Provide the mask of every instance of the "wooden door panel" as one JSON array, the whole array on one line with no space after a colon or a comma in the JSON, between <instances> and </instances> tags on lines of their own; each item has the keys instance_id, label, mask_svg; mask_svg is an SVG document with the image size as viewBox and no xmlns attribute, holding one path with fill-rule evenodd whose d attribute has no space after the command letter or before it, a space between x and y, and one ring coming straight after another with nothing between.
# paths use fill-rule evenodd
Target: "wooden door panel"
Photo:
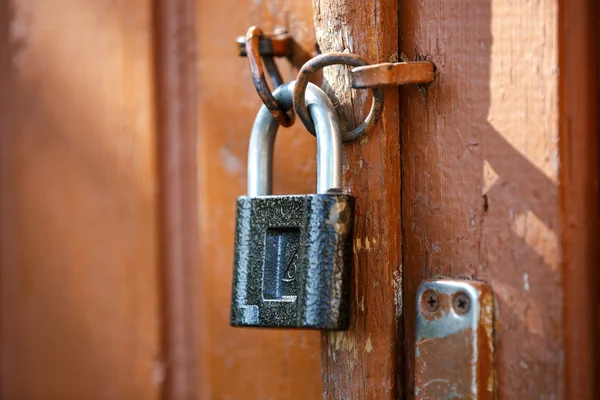
<instances>
[{"instance_id":1,"label":"wooden door panel","mask_svg":"<svg viewBox=\"0 0 600 400\"><path fill-rule=\"evenodd\" d=\"M561 169L560 180L562 235L564 290L565 305L564 309L565 337L564 346L566 399L597 399L600 395L600 347L597 340L600 330L600 296L597 291L600 284L600 249L599 242L600 214L599 199L600 153L598 142L600 135L600 82L600 7L598 2L593 0L559 1L559 66L560 160Z\"/></svg>"},{"instance_id":2,"label":"wooden door panel","mask_svg":"<svg viewBox=\"0 0 600 400\"><path fill-rule=\"evenodd\" d=\"M354 269L352 275L350 328L345 332L323 332L324 396L329 399L393 399L401 395L402 387L397 379L402 367L401 351L402 333L402 248L400 200L401 189L400 172L400 152L398 87L384 88L384 110L380 121L374 129L358 140L344 145L344 190L356 197L354 236ZM398 61L398 0L321 0L315 1L314 19L319 47L323 52L348 51L357 54L370 63ZM367 115L371 99L366 90L353 91L349 88L347 68L339 66L325 69L323 86L339 106L338 110L347 129L357 126Z\"/></svg>"},{"instance_id":3,"label":"wooden door panel","mask_svg":"<svg viewBox=\"0 0 600 400\"><path fill-rule=\"evenodd\" d=\"M1 106L1 226L2 322L1 327L2 397L9 399L158 399L161 383L158 287L155 142L153 91L152 14L150 1L60 1L50 2L13 1L0 4L2 25Z\"/></svg>"},{"instance_id":4,"label":"wooden door panel","mask_svg":"<svg viewBox=\"0 0 600 400\"><path fill-rule=\"evenodd\" d=\"M220 1L202 0L197 3L198 50L199 54L198 85L199 142L198 149L199 170L198 185L200 240L200 307L198 311L199 353L198 389L202 398L227 399L247 398L276 399L305 399L321 397L320 360L320 336L318 332L229 328L236 197L245 193L247 152L251 126L261 103L253 86L246 59L236 57L234 40L237 35L243 35L251 25L257 25L267 32L279 27L288 30L297 42L295 66L284 60L279 64L287 80L293 79L303 58L314 50L314 32L312 26L312 8L310 2L263 2L228 0ZM315 190L315 140L298 122L290 129L280 129L275 147L274 168L274 193L309 193Z\"/></svg>"},{"instance_id":5,"label":"wooden door panel","mask_svg":"<svg viewBox=\"0 0 600 400\"><path fill-rule=\"evenodd\" d=\"M413 398L415 295L422 280L452 277L481 279L491 284L496 298L496 367L499 398L597 398L598 273L598 4L595 0L487 1L317 0L313 1L199 0L60 0L48 3L17 0L0 2L0 397L10 399L314 399ZM436 80L431 84L385 89L385 113L376 128L358 141L344 146L345 190L357 198L350 329L345 333L229 328L236 197L245 193L247 151L251 124L261 104L253 86L246 60L237 56L234 40L253 24L268 32L283 27L296 40L293 60L277 60L287 80L293 79L302 63L317 51L351 51L371 62L426 59L436 63ZM280 129L275 152L274 187L276 194L315 191L315 141L298 122L292 129ZM321 83L333 100L347 127L361 122L371 103L365 91L349 91L346 68L328 68Z\"/></svg>"},{"instance_id":6,"label":"wooden door panel","mask_svg":"<svg viewBox=\"0 0 600 400\"><path fill-rule=\"evenodd\" d=\"M581 165L588 165L583 176L596 175L597 147L589 111L590 91L585 108L578 105L577 140L558 130L564 124L559 113L559 78L570 80L559 60L559 5L557 1L525 2L405 1L401 13L401 49L411 59L428 59L436 64L436 81L428 86L408 87L401 89L403 184L404 279L403 286L406 338L406 388L409 399L413 391L415 293L423 279L454 277L482 279L491 284L496 298L496 366L499 398L563 398L566 389L565 370L565 336L580 328L565 326L564 302L575 301L568 309L588 308L592 297L585 283L575 284L581 292L578 299L565 297L565 261L573 257L571 248L577 247L588 259L577 258L580 273L595 282L589 268L595 257L588 244L596 225L598 208L590 205L597 196L597 189L581 184L580 178L566 178L560 166L572 171L573 159L560 146L572 146L584 150L579 154ZM584 62L570 62L572 71L574 65L592 65L589 54ZM570 391L575 399L590 387ZM575 241L570 237L575 230L581 236ZM575 217L564 225L565 214ZM578 68L584 76L594 74ZM560 197L566 195L568 208Z\"/></svg>"}]
</instances>

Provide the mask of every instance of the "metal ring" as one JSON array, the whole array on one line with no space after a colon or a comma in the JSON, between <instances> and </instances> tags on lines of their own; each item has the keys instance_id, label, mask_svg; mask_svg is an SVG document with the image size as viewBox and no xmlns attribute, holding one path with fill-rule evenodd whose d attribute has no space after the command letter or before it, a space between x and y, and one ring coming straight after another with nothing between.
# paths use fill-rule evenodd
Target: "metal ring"
<instances>
[{"instance_id":1,"label":"metal ring","mask_svg":"<svg viewBox=\"0 0 600 400\"><path fill-rule=\"evenodd\" d=\"M281 109L277 101L273 95L267 84L261 58L259 45L260 39L263 35L262 30L255 26L251 26L248 31L245 38L247 55L251 72L253 82L259 96L267 108L273 116L282 126L287 127L291 126L294 122L294 116L293 112L286 112Z\"/></svg>"},{"instance_id":2,"label":"metal ring","mask_svg":"<svg viewBox=\"0 0 600 400\"><path fill-rule=\"evenodd\" d=\"M317 70L327 66L339 64L355 67L367 65L369 64L356 55L349 53L333 52L319 55L305 63L300 70L296 80L293 99L295 111L299 118L311 134L315 135L315 129L305 102L305 91L310 78ZM359 126L352 130L342 134L342 138L343 142L351 142L361 137L377 123L381 116L383 108L383 90L380 88L371 88L373 99L371 109L366 119Z\"/></svg>"}]
</instances>

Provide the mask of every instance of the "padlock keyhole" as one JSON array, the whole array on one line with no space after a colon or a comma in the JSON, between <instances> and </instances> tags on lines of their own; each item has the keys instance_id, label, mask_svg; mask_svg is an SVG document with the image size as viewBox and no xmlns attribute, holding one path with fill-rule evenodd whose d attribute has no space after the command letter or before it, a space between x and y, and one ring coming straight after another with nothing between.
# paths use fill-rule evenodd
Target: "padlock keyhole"
<instances>
[{"instance_id":1,"label":"padlock keyhole","mask_svg":"<svg viewBox=\"0 0 600 400\"><path fill-rule=\"evenodd\" d=\"M265 255L263 265L263 300L277 300L290 301L295 300L298 293L298 286L297 271L300 246L300 228L268 228L265 243Z\"/></svg>"}]
</instances>

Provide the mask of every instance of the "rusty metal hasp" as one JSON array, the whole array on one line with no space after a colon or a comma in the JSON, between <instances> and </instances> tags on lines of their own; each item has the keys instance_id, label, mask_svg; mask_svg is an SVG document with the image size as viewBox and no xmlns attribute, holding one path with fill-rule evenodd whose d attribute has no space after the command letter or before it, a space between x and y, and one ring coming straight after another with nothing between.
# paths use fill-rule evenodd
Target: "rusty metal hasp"
<instances>
[{"instance_id":1,"label":"rusty metal hasp","mask_svg":"<svg viewBox=\"0 0 600 400\"><path fill-rule=\"evenodd\" d=\"M416 399L493 399L495 392L494 347L493 334L494 312L494 298L490 287L486 283L464 280L441 280L422 283L417 296L414 394Z\"/></svg>"},{"instance_id":2,"label":"rusty metal hasp","mask_svg":"<svg viewBox=\"0 0 600 400\"><path fill-rule=\"evenodd\" d=\"M431 83L434 79L434 64L429 61L407 61L409 62L385 63L355 67L350 71L351 83L352 87L356 89L365 88L372 88L390 86L398 86L407 84L424 83Z\"/></svg>"}]
</instances>

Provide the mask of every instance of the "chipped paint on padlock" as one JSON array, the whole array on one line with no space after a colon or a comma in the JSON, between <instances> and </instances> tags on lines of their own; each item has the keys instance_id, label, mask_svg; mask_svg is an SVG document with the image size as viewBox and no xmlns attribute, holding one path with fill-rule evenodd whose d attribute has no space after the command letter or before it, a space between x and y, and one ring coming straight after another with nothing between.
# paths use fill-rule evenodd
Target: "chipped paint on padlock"
<instances>
[{"instance_id":1,"label":"chipped paint on padlock","mask_svg":"<svg viewBox=\"0 0 600 400\"><path fill-rule=\"evenodd\" d=\"M416 399L451 398L482 399L493 399L495 394L494 348L493 335L494 311L494 299L490 286L484 283L472 281L443 280L422 283L417 295L417 311L415 357L415 379L414 394Z\"/></svg>"}]
</instances>

